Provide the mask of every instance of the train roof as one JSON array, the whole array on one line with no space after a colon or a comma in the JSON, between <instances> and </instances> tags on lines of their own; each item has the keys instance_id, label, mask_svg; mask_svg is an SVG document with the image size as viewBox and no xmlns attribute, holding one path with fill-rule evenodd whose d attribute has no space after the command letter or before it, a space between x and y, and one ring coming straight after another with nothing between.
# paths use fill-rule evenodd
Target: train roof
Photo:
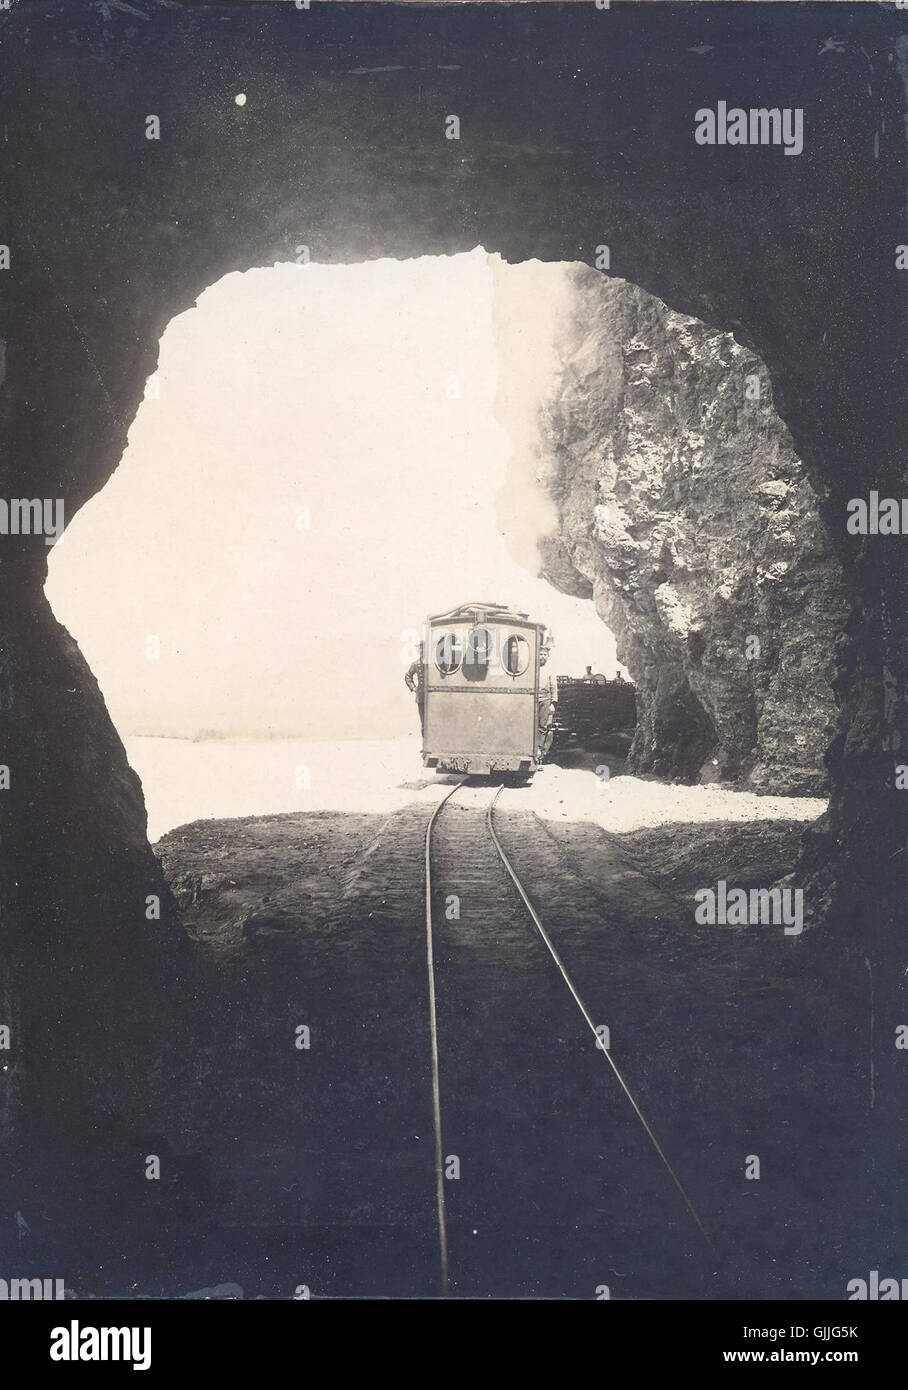
<instances>
[{"instance_id":1,"label":"train roof","mask_svg":"<svg viewBox=\"0 0 908 1390\"><path fill-rule=\"evenodd\" d=\"M522 623L542 629L547 625L531 620L527 613L499 604L484 602L471 602L436 615L429 615L427 622L431 624L443 621L496 621Z\"/></svg>"}]
</instances>

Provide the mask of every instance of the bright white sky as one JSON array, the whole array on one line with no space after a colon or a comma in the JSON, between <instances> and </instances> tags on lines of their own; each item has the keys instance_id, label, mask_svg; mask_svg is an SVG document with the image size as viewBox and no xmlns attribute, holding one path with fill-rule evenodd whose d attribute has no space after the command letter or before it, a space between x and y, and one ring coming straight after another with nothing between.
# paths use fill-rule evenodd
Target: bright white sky
<instances>
[{"instance_id":1,"label":"bright white sky","mask_svg":"<svg viewBox=\"0 0 908 1390\"><path fill-rule=\"evenodd\" d=\"M51 555L47 592L56 614L76 638L100 683L120 734L379 737L414 731L415 710L403 683L402 633L430 614L474 598L514 604L555 630L554 669L579 675L586 664L614 674L614 640L588 602L562 596L516 561L501 535L494 502L508 475L509 507L516 487L525 491L528 532L513 545L532 564L532 536L552 524L551 505L524 482L538 438L537 411L555 370L553 335L567 306L565 270L536 262L509 267L479 249L468 255L334 267L285 265L226 276L168 326L161 343L157 398L146 398L131 428L127 451L111 482L81 510ZM158 638L160 656L148 659L149 638Z\"/></svg>"}]
</instances>

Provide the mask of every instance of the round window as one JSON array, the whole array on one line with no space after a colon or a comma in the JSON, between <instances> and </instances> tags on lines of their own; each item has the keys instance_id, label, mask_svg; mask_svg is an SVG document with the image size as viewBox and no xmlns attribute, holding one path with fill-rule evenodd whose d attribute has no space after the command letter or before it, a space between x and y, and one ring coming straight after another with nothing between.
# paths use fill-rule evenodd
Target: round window
<instances>
[{"instance_id":1,"label":"round window","mask_svg":"<svg viewBox=\"0 0 908 1390\"><path fill-rule=\"evenodd\" d=\"M513 678L523 675L528 668L530 659L530 647L528 641L520 635L512 635L505 641L504 658L505 669Z\"/></svg>"},{"instance_id":2,"label":"round window","mask_svg":"<svg viewBox=\"0 0 908 1390\"><path fill-rule=\"evenodd\" d=\"M438 639L435 646L435 665L442 675L449 675L456 671L461 665L463 658L463 646L461 637L457 634L447 633Z\"/></svg>"}]
</instances>

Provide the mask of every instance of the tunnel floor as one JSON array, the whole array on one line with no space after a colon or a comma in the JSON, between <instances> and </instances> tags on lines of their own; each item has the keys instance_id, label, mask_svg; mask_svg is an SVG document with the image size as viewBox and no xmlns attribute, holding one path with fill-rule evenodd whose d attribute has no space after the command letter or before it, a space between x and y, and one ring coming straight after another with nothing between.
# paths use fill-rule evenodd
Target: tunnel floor
<instances>
[{"instance_id":1,"label":"tunnel floor","mask_svg":"<svg viewBox=\"0 0 908 1390\"><path fill-rule=\"evenodd\" d=\"M893 1145L883 1117L868 1110L866 1071L855 1046L854 981L842 973L821 979L802 945L773 927L725 928L695 925L675 834L672 858L662 831L621 838L591 824L545 823L509 788L495 813L499 834L595 1020L609 1027L612 1054L711 1237L709 1250L570 999L487 841L482 787L453 804L435 857L437 1010L444 1147L460 1171L446 1185L452 1296L592 1298L603 1284L613 1299L843 1297L845 1282L899 1243ZM128 1175L98 1212L45 1223L34 1210L19 1263L57 1251L79 1296L178 1296L228 1285L248 1297L289 1298L304 1284L314 1297L435 1297L439 1293L422 862L430 801L380 816L324 813L199 822L173 831L157 846L194 941L179 1044L152 1077L164 1137L146 1140L162 1158L162 1182L147 1182L131 1156ZM768 822L758 827L701 827L700 876L789 869L798 829ZM745 1163L758 1155L760 1180L745 1178Z\"/></svg>"}]
</instances>

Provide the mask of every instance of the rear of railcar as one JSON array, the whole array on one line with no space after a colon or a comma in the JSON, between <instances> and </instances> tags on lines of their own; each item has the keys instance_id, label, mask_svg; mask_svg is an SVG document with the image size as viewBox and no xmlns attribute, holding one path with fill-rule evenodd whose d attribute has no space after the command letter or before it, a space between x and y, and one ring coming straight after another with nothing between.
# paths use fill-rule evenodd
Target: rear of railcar
<instances>
[{"instance_id":1,"label":"rear of railcar","mask_svg":"<svg viewBox=\"0 0 908 1390\"><path fill-rule=\"evenodd\" d=\"M537 714L539 690L539 655L545 628L518 611L492 604L469 604L428 619L425 648L425 728L422 759L427 767L473 775L506 773L530 777L539 764Z\"/></svg>"}]
</instances>

